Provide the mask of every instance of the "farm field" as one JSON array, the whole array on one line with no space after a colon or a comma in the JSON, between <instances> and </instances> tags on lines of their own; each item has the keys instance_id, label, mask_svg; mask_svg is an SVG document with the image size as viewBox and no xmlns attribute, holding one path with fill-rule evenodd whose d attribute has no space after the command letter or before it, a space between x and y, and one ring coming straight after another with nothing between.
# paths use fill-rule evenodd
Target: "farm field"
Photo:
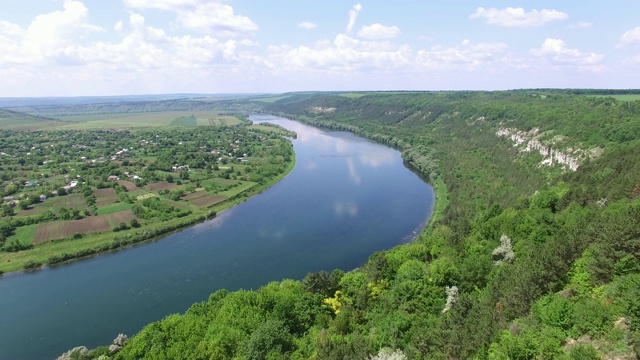
<instances>
[{"instance_id":1,"label":"farm field","mask_svg":"<svg viewBox=\"0 0 640 360\"><path fill-rule=\"evenodd\" d=\"M144 188L148 190L154 191L165 190L169 190L174 188L178 186L178 185L174 183L170 183L166 181L162 181L158 182L145 185Z\"/></svg>"},{"instance_id":2,"label":"farm field","mask_svg":"<svg viewBox=\"0 0 640 360\"><path fill-rule=\"evenodd\" d=\"M156 126L205 126L228 125L237 125L243 122L235 116L212 112L169 111L167 112L150 112L127 114L129 113L123 113L88 115L75 115L59 116L60 120L73 123L67 123L57 126L57 129L114 129L143 127Z\"/></svg>"},{"instance_id":3,"label":"farm field","mask_svg":"<svg viewBox=\"0 0 640 360\"><path fill-rule=\"evenodd\" d=\"M194 199L190 199L190 203L197 206L202 207L207 207L207 208L224 201L228 198L227 197L219 195L212 195L206 194L206 195L195 198Z\"/></svg>"},{"instance_id":4,"label":"farm field","mask_svg":"<svg viewBox=\"0 0 640 360\"><path fill-rule=\"evenodd\" d=\"M41 224L38 227L32 243L37 244L53 240L71 237L75 234L85 234L110 230L111 226L105 216L96 216L78 220L55 222L49 222Z\"/></svg>"},{"instance_id":5,"label":"farm field","mask_svg":"<svg viewBox=\"0 0 640 360\"><path fill-rule=\"evenodd\" d=\"M101 189L97 189L93 191L93 194L96 199L96 207L100 207L113 204L117 202L117 196L116 191L112 188L105 188Z\"/></svg>"},{"instance_id":6,"label":"farm field","mask_svg":"<svg viewBox=\"0 0 640 360\"><path fill-rule=\"evenodd\" d=\"M118 184L124 186L128 192L137 190L138 188L133 182L124 180L120 180L119 179Z\"/></svg>"}]
</instances>

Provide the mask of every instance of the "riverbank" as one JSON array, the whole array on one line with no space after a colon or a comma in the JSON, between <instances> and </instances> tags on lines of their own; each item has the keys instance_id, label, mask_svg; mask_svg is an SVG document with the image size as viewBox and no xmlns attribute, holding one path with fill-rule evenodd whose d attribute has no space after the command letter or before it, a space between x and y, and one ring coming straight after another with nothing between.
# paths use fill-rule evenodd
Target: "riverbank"
<instances>
[{"instance_id":1,"label":"riverbank","mask_svg":"<svg viewBox=\"0 0 640 360\"><path fill-rule=\"evenodd\" d=\"M372 253L385 251L410 240L409 235L423 227L432 208L433 190L403 163L399 152L348 133L329 133L285 118L269 120L297 132L298 138L292 141L296 160L287 165L294 169L262 194L218 214L216 218L169 235L166 239L73 263L27 274L10 275L0 282L0 308L6 327L0 326L0 358L52 358L77 345L92 347L107 343L118 333L135 334L146 325L172 314L185 312L192 304L205 301L217 290L257 289L278 279L303 279L308 273L333 269L350 270L365 263ZM31 338L42 339L31 345ZM237 204L245 199L236 198Z\"/></svg>"},{"instance_id":2,"label":"riverbank","mask_svg":"<svg viewBox=\"0 0 640 360\"><path fill-rule=\"evenodd\" d=\"M426 161L419 157L412 156L414 148L409 142L403 141L391 136L371 132L356 126L330 121L320 121L292 114L274 112L269 115L280 116L290 119L325 130L334 131L347 131L356 135L377 143L390 147L401 152L403 159L408 165L409 168L417 174L434 189L435 199L431 216L428 221L421 234L414 237L414 239L420 237L420 235L433 231L435 225L444 218L446 210L450 202L450 198L447 190L447 186L442 177L436 174L437 167L429 154L423 154Z\"/></svg>"}]
</instances>

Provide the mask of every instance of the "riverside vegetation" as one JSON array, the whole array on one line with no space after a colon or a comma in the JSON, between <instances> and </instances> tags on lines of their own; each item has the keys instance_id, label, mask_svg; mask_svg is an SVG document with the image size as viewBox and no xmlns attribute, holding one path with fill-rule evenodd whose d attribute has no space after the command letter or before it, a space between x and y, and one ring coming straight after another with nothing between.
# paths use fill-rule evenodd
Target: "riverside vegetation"
<instances>
[{"instance_id":1,"label":"riverside vegetation","mask_svg":"<svg viewBox=\"0 0 640 360\"><path fill-rule=\"evenodd\" d=\"M364 266L347 274L341 271L311 273L301 281L287 280L271 283L255 291L217 291L205 302L193 305L186 313L170 315L145 327L115 354L102 347L83 356L110 356L119 359L153 358L240 359L444 359L458 358L501 359L562 358L567 359L636 358L640 344L640 103L609 97L617 92L540 90L497 92L371 93L301 93L239 101L220 101L215 106L275 113L325 128L347 130L400 149L406 161L434 185L438 202L430 225L414 242L372 255Z\"/></svg>"},{"instance_id":2,"label":"riverside vegetation","mask_svg":"<svg viewBox=\"0 0 640 360\"><path fill-rule=\"evenodd\" d=\"M30 127L45 125L48 131L0 130L2 139L0 172L2 203L0 210L0 271L8 272L23 269L33 270L44 264L51 265L145 241L215 216L217 212L229 207L271 185L293 168L294 158L293 148L285 136L295 136L281 128L249 125L249 121L233 117L232 126L214 122L209 126L196 126L196 116L183 116L172 122L183 126L157 127L127 130L104 130L90 129L95 124L60 122L36 119L30 123L27 115L23 115ZM59 130L71 125L79 126L88 130Z\"/></svg>"}]
</instances>

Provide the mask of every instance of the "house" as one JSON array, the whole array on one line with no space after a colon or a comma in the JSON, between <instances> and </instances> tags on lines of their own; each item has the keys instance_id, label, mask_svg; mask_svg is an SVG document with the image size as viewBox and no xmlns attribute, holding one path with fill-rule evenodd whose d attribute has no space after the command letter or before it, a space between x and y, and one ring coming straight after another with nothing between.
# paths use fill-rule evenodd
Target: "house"
<instances>
[{"instance_id":1,"label":"house","mask_svg":"<svg viewBox=\"0 0 640 360\"><path fill-rule=\"evenodd\" d=\"M39 197L39 199L41 202L46 200L48 198L43 194L42 193Z\"/></svg>"},{"instance_id":2,"label":"house","mask_svg":"<svg viewBox=\"0 0 640 360\"><path fill-rule=\"evenodd\" d=\"M112 175L108 176L107 180L110 181L118 181L121 179L117 176L115 175Z\"/></svg>"},{"instance_id":3,"label":"house","mask_svg":"<svg viewBox=\"0 0 640 360\"><path fill-rule=\"evenodd\" d=\"M77 186L78 182L79 181L73 180L68 185L61 187L64 189L67 191L68 191L73 188Z\"/></svg>"}]
</instances>

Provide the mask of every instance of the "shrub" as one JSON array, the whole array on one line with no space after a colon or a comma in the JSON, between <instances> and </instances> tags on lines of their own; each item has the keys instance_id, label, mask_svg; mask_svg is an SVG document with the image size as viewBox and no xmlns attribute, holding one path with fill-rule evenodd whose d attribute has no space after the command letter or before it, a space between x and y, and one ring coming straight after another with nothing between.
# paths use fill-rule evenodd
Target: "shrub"
<instances>
[{"instance_id":1,"label":"shrub","mask_svg":"<svg viewBox=\"0 0 640 360\"><path fill-rule=\"evenodd\" d=\"M42 265L42 263L35 261L31 260L33 261L29 261L22 267L26 270L34 270L40 268Z\"/></svg>"}]
</instances>

